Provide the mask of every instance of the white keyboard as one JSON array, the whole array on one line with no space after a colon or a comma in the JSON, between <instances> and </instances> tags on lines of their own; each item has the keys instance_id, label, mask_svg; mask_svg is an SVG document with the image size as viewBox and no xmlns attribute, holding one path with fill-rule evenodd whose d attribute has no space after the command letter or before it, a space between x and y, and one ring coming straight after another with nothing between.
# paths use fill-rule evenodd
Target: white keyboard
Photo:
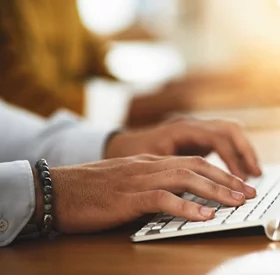
<instances>
[{"instance_id":1,"label":"white keyboard","mask_svg":"<svg viewBox=\"0 0 280 275\"><path fill-rule=\"evenodd\" d=\"M245 204L239 207L227 207L216 202L207 200L188 193L185 193L182 198L216 209L215 215L214 219L202 222L197 222L189 221L183 218L173 216L166 214L157 214L154 218L131 237L134 242L187 235L198 234L202 233L219 231L258 226L264 226L267 236L273 240L277 239L279 234L279 241L280 239L280 221L277 219L280 218L280 166L270 165L264 168L264 172L262 178L252 179L247 182L256 187L257 191L257 197L251 200L247 200ZM278 230L279 227L278 235L273 231ZM274 234L273 237L269 235Z\"/></svg>"}]
</instances>

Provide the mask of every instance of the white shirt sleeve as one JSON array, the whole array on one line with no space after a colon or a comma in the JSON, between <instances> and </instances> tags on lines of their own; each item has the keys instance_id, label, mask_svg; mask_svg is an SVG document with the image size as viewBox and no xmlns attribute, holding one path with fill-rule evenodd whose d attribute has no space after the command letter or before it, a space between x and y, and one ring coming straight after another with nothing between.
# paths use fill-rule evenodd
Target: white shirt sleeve
<instances>
[{"instance_id":1,"label":"white shirt sleeve","mask_svg":"<svg viewBox=\"0 0 280 275\"><path fill-rule=\"evenodd\" d=\"M16 161L18 162L2 163L0 165L0 247L7 245L13 241L29 221L33 214L35 207L35 203L34 184L32 171L28 161Z\"/></svg>"},{"instance_id":2,"label":"white shirt sleeve","mask_svg":"<svg viewBox=\"0 0 280 275\"><path fill-rule=\"evenodd\" d=\"M59 112L48 120L46 120L27 112L8 105L0 101L0 135L2 135L0 146L0 162L6 162L18 160L28 160L33 166L39 158L45 158L48 162L50 166L69 165L87 162L97 161L102 159L105 142L112 129L104 130L100 131L92 127L89 123L66 111Z\"/></svg>"},{"instance_id":3,"label":"white shirt sleeve","mask_svg":"<svg viewBox=\"0 0 280 275\"><path fill-rule=\"evenodd\" d=\"M58 113L48 120L43 119L27 112L8 105L0 100L0 135L1 139L0 146L0 247L8 244L13 241L29 221L34 211L35 205L35 197L33 176L30 164L33 166L39 158L45 158L48 162L50 166L67 165L95 161L102 159L104 145L108 136L112 130L107 130L99 131L91 127L91 125L66 111Z\"/></svg>"}]
</instances>

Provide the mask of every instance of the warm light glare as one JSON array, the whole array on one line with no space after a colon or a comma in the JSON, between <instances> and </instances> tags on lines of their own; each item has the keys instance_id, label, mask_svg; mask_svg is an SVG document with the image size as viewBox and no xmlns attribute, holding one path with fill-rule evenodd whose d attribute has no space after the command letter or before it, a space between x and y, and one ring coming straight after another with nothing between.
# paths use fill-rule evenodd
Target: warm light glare
<instances>
[{"instance_id":1,"label":"warm light glare","mask_svg":"<svg viewBox=\"0 0 280 275\"><path fill-rule=\"evenodd\" d=\"M96 33L107 34L119 31L124 29L132 23L135 18L137 4L137 0L78 0L77 3L81 18L84 23L88 28Z\"/></svg>"},{"instance_id":2,"label":"warm light glare","mask_svg":"<svg viewBox=\"0 0 280 275\"><path fill-rule=\"evenodd\" d=\"M108 67L110 68L111 72L119 78L125 81L137 83L157 83L177 75L182 72L184 68L184 64L178 52L171 46L161 43L142 43L133 42L129 43L115 43L108 55L107 60Z\"/></svg>"}]
</instances>

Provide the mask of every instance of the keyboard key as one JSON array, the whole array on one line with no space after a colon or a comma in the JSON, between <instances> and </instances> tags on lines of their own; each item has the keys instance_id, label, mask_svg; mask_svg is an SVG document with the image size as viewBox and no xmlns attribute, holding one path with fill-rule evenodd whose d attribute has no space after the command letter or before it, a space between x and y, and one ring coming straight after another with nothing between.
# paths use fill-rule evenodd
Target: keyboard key
<instances>
[{"instance_id":1,"label":"keyboard key","mask_svg":"<svg viewBox=\"0 0 280 275\"><path fill-rule=\"evenodd\" d=\"M258 188L262 181L264 177L265 176L262 176L257 178L251 177L246 181L250 183L250 185L254 187L254 188Z\"/></svg>"},{"instance_id":2,"label":"keyboard key","mask_svg":"<svg viewBox=\"0 0 280 275\"><path fill-rule=\"evenodd\" d=\"M179 217L175 217L172 221L177 221L178 222L183 221L181 222L186 222L188 221L184 218Z\"/></svg>"},{"instance_id":3,"label":"keyboard key","mask_svg":"<svg viewBox=\"0 0 280 275\"><path fill-rule=\"evenodd\" d=\"M221 206L223 207L219 208L217 212L216 213L216 214L221 213L231 214L232 213L236 210L236 207L231 207Z\"/></svg>"},{"instance_id":4,"label":"keyboard key","mask_svg":"<svg viewBox=\"0 0 280 275\"><path fill-rule=\"evenodd\" d=\"M157 215L147 224L153 224L154 225L158 223L161 219L161 215Z\"/></svg>"},{"instance_id":5,"label":"keyboard key","mask_svg":"<svg viewBox=\"0 0 280 275\"><path fill-rule=\"evenodd\" d=\"M221 219L225 219L233 212L221 212L217 211L215 214L214 220L215 219L220 218Z\"/></svg>"},{"instance_id":6,"label":"keyboard key","mask_svg":"<svg viewBox=\"0 0 280 275\"><path fill-rule=\"evenodd\" d=\"M231 224L236 223L243 222L247 216L251 213L254 208L254 205L252 204L248 205L241 206L228 217L225 222L227 224Z\"/></svg>"},{"instance_id":7,"label":"keyboard key","mask_svg":"<svg viewBox=\"0 0 280 275\"><path fill-rule=\"evenodd\" d=\"M225 219L226 218L216 217L214 219L210 220L204 222L204 226L210 226L219 225L223 223Z\"/></svg>"},{"instance_id":8,"label":"keyboard key","mask_svg":"<svg viewBox=\"0 0 280 275\"><path fill-rule=\"evenodd\" d=\"M135 236L144 236L151 230L146 229L145 230L141 230L135 233Z\"/></svg>"},{"instance_id":9,"label":"keyboard key","mask_svg":"<svg viewBox=\"0 0 280 275\"><path fill-rule=\"evenodd\" d=\"M241 215L245 213L247 213L247 215L251 212L252 212L255 207L255 205L253 204L249 204L251 205L246 205L240 206L235 212L234 211L232 215Z\"/></svg>"},{"instance_id":10,"label":"keyboard key","mask_svg":"<svg viewBox=\"0 0 280 275\"><path fill-rule=\"evenodd\" d=\"M262 197L268 193L273 186L279 181L279 174L272 173L272 174L267 177L265 181L265 184L260 184L259 188L257 190L257 195L261 197Z\"/></svg>"},{"instance_id":11,"label":"keyboard key","mask_svg":"<svg viewBox=\"0 0 280 275\"><path fill-rule=\"evenodd\" d=\"M156 224L147 224L140 230L151 230L155 225Z\"/></svg>"},{"instance_id":12,"label":"keyboard key","mask_svg":"<svg viewBox=\"0 0 280 275\"><path fill-rule=\"evenodd\" d=\"M159 230L163 228L166 224L167 223L160 223L156 224L156 225L152 227L152 230Z\"/></svg>"},{"instance_id":13,"label":"keyboard key","mask_svg":"<svg viewBox=\"0 0 280 275\"><path fill-rule=\"evenodd\" d=\"M206 201L208 202L204 205L210 208L216 208L220 207L220 203L210 200L211 201Z\"/></svg>"},{"instance_id":14,"label":"keyboard key","mask_svg":"<svg viewBox=\"0 0 280 275\"><path fill-rule=\"evenodd\" d=\"M184 224L181 229L183 230L186 229L196 228L200 228L204 226L204 222L189 222L185 224Z\"/></svg>"},{"instance_id":15,"label":"keyboard key","mask_svg":"<svg viewBox=\"0 0 280 275\"><path fill-rule=\"evenodd\" d=\"M192 194L185 192L187 193L184 193L181 197L182 199L192 201L197 197L196 195Z\"/></svg>"},{"instance_id":16,"label":"keyboard key","mask_svg":"<svg viewBox=\"0 0 280 275\"><path fill-rule=\"evenodd\" d=\"M166 225L159 231L162 233L171 232L178 231L178 229L186 222L182 221L173 221L173 220Z\"/></svg>"},{"instance_id":17,"label":"keyboard key","mask_svg":"<svg viewBox=\"0 0 280 275\"><path fill-rule=\"evenodd\" d=\"M170 221L175 217L173 216L168 214L165 214L161 215L159 223L166 223Z\"/></svg>"},{"instance_id":18,"label":"keyboard key","mask_svg":"<svg viewBox=\"0 0 280 275\"><path fill-rule=\"evenodd\" d=\"M201 205L205 205L208 201L207 200L200 197L198 197L192 201Z\"/></svg>"},{"instance_id":19,"label":"keyboard key","mask_svg":"<svg viewBox=\"0 0 280 275\"><path fill-rule=\"evenodd\" d=\"M258 196L253 199L248 200L246 201L246 205L250 205L251 204L256 205L264 198L262 196L258 195L256 195Z\"/></svg>"},{"instance_id":20,"label":"keyboard key","mask_svg":"<svg viewBox=\"0 0 280 275\"><path fill-rule=\"evenodd\" d=\"M269 194L265 197L264 198L261 202L247 219L249 221L251 221L258 220L266 210L274 199L276 198L280 191L280 184L276 184Z\"/></svg>"},{"instance_id":21,"label":"keyboard key","mask_svg":"<svg viewBox=\"0 0 280 275\"><path fill-rule=\"evenodd\" d=\"M235 224L243 222L247 216L248 215L238 216L232 216L234 215L231 216L227 219L225 220L225 224Z\"/></svg>"}]
</instances>

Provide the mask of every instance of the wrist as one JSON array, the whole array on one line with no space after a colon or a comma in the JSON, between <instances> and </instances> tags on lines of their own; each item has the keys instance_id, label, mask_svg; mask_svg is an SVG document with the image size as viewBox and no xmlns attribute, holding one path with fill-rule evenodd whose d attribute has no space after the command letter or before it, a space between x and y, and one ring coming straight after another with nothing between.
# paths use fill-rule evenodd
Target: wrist
<instances>
[{"instance_id":1,"label":"wrist","mask_svg":"<svg viewBox=\"0 0 280 275\"><path fill-rule=\"evenodd\" d=\"M106 142L104 153L104 159L107 159L117 157L116 150L120 145L122 138L125 134L124 132L123 132L116 131L109 135L109 136Z\"/></svg>"}]
</instances>

